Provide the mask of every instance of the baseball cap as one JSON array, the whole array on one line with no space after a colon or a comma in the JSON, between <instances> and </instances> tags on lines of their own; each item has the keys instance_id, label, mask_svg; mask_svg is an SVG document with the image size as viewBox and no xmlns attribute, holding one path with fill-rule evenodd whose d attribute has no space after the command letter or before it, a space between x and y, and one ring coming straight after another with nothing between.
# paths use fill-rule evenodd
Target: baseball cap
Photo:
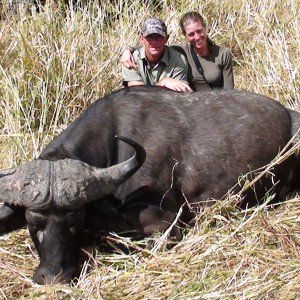
<instances>
[{"instance_id":1,"label":"baseball cap","mask_svg":"<svg viewBox=\"0 0 300 300\"><path fill-rule=\"evenodd\" d=\"M141 29L141 33L145 36L155 33L165 37L167 36L167 29L166 25L161 19L153 17L152 17L145 20L143 25Z\"/></svg>"}]
</instances>

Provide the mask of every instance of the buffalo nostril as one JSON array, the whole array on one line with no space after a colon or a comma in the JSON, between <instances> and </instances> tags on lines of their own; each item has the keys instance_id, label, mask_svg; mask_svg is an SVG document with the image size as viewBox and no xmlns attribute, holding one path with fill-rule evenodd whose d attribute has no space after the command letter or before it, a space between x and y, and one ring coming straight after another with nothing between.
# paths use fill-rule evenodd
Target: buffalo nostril
<instances>
[{"instance_id":1,"label":"buffalo nostril","mask_svg":"<svg viewBox=\"0 0 300 300\"><path fill-rule=\"evenodd\" d=\"M49 283L46 275L36 274L35 274L33 278L33 279L37 284L44 285Z\"/></svg>"},{"instance_id":2,"label":"buffalo nostril","mask_svg":"<svg viewBox=\"0 0 300 300\"><path fill-rule=\"evenodd\" d=\"M53 272L53 270L46 268L48 267L43 266L38 268L33 278L33 280L37 283L41 285L50 284L61 283L66 284L71 282L73 278L77 275L77 268L70 268L64 271L57 272Z\"/></svg>"},{"instance_id":3,"label":"buffalo nostril","mask_svg":"<svg viewBox=\"0 0 300 300\"><path fill-rule=\"evenodd\" d=\"M50 284L54 282L56 277L57 277L57 274L44 266L42 267L38 267L34 276L33 279L36 283L43 285L46 284Z\"/></svg>"},{"instance_id":4,"label":"buffalo nostril","mask_svg":"<svg viewBox=\"0 0 300 300\"><path fill-rule=\"evenodd\" d=\"M46 281L46 277L43 275L41 275L40 280L41 281L37 283L42 284L46 284L47 282Z\"/></svg>"}]
</instances>

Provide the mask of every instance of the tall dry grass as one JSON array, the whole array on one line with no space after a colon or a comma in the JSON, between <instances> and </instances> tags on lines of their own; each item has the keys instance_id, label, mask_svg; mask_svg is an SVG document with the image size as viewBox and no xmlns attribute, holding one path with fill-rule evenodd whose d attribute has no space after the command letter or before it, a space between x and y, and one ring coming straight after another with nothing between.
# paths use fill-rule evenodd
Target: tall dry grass
<instances>
[{"instance_id":1,"label":"tall dry grass","mask_svg":"<svg viewBox=\"0 0 300 300\"><path fill-rule=\"evenodd\" d=\"M121 86L119 56L122 49L137 42L139 23L150 15L160 16L165 20L171 33L170 44L184 41L177 25L180 16L187 11L196 10L203 14L207 21L210 35L214 41L230 48L234 57L235 87L251 90L268 95L290 107L299 109L300 23L298 15L300 0L222 1L121 1L85 1L81 8L67 7L60 1L49 1L38 14L29 1L14 1L2 0L0 4L0 101L1 167L10 167L36 157L49 141L94 100ZM79 280L71 285L39 287L31 281L31 274L39 261L26 229L0 237L0 299L187 299L300 299L299 272L299 216L300 208L298 198L294 198L273 210L263 206L245 212L236 210L233 197L203 210L199 215L196 226L190 229L182 242L167 251L161 244L162 237L155 238L154 245L143 250L131 241L114 237L120 242L131 247L132 251L128 254L118 250L110 254L88 249L89 258L85 263Z\"/></svg>"}]
</instances>

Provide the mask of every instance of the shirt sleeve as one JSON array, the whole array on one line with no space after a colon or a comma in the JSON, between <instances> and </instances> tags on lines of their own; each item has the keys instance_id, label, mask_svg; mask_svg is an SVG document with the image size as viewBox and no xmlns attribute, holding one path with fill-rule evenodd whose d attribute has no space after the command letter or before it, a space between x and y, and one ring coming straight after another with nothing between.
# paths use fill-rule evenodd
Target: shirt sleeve
<instances>
[{"instance_id":1,"label":"shirt sleeve","mask_svg":"<svg viewBox=\"0 0 300 300\"><path fill-rule=\"evenodd\" d=\"M124 66L122 66L122 70L123 84L127 82L134 81L143 81L143 80L139 71L140 70L134 69L129 69Z\"/></svg>"},{"instance_id":2,"label":"shirt sleeve","mask_svg":"<svg viewBox=\"0 0 300 300\"><path fill-rule=\"evenodd\" d=\"M233 72L232 57L231 53L228 48L224 53L223 60L223 80L224 80L223 84L223 88L234 88L234 81Z\"/></svg>"},{"instance_id":3,"label":"shirt sleeve","mask_svg":"<svg viewBox=\"0 0 300 300\"><path fill-rule=\"evenodd\" d=\"M185 57L184 56L184 55L178 53L178 55L176 59L176 63L173 67L172 78L184 81L187 83L188 81L188 65Z\"/></svg>"}]
</instances>

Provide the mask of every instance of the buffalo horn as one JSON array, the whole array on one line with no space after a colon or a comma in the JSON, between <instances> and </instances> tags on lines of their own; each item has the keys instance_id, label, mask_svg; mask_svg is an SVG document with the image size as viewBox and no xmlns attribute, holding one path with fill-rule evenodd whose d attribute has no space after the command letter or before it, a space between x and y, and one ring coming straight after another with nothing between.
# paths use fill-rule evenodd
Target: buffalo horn
<instances>
[{"instance_id":1,"label":"buffalo horn","mask_svg":"<svg viewBox=\"0 0 300 300\"><path fill-rule=\"evenodd\" d=\"M0 201L13 205L18 205L28 207L30 206L35 207L41 207L49 201L51 176L53 169L53 162L40 160L34 160L17 167L17 168L0 171Z\"/></svg>"},{"instance_id":2,"label":"buffalo horn","mask_svg":"<svg viewBox=\"0 0 300 300\"><path fill-rule=\"evenodd\" d=\"M98 168L77 160L69 159L59 160L54 162L50 161L37 159L22 165L14 169L4 170L0 172L0 200L9 204L18 205L35 209L44 209L49 208L51 204L61 208L72 209L80 207L87 203L101 198L108 194L113 193L121 183L125 181L139 169L145 160L146 155L142 146L127 138L121 137L116 137L132 146L137 151L132 157L125 161L116 165L106 168Z\"/></svg>"},{"instance_id":3,"label":"buffalo horn","mask_svg":"<svg viewBox=\"0 0 300 300\"><path fill-rule=\"evenodd\" d=\"M56 184L55 201L56 206L71 209L82 206L88 202L94 201L114 192L118 186L132 176L141 166L146 158L146 154L144 148L140 145L132 140L124 137L115 137L130 145L137 151L132 157L125 161L107 168L99 168L88 165L82 162L71 160L64 160L56 166L56 176L59 177L55 180ZM64 180L65 173L68 180ZM63 171L66 169L70 170L67 172Z\"/></svg>"}]
</instances>

